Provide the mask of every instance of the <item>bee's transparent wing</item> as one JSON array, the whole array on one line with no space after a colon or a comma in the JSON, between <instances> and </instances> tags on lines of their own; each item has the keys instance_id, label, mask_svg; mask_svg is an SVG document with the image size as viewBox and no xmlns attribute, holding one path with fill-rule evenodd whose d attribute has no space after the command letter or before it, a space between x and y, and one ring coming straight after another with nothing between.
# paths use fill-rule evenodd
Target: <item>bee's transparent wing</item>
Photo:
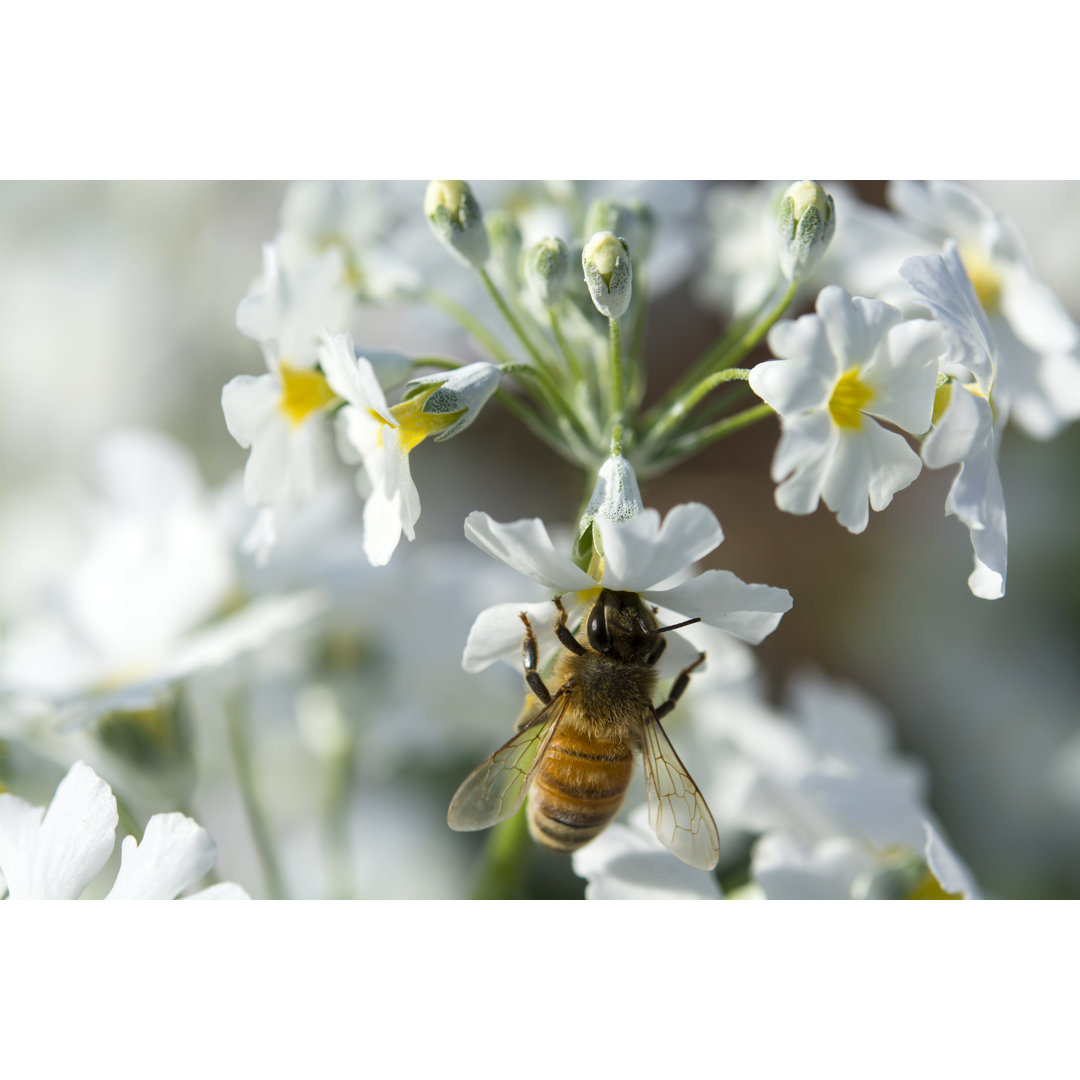
<instances>
[{"instance_id":1,"label":"bee's transparent wing","mask_svg":"<svg viewBox=\"0 0 1080 1080\"><path fill-rule=\"evenodd\" d=\"M473 831L486 828L510 818L519 808L524 800L533 777L570 700L568 695L559 691L532 722L475 769L460 786L449 806L447 818L449 827L457 831Z\"/></svg>"},{"instance_id":2,"label":"bee's transparent wing","mask_svg":"<svg viewBox=\"0 0 1080 1080\"><path fill-rule=\"evenodd\" d=\"M651 710L642 720L642 754L648 799L650 824L664 846L684 862L701 869L712 870L719 860L719 838L715 823L703 797L683 765L659 722Z\"/></svg>"}]
</instances>

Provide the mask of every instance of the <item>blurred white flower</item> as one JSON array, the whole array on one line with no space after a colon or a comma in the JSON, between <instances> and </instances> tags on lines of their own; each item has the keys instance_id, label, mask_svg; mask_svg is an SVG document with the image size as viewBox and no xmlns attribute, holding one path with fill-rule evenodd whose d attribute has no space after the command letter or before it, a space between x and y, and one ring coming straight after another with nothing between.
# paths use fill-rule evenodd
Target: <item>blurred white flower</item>
<instances>
[{"instance_id":1,"label":"blurred white flower","mask_svg":"<svg viewBox=\"0 0 1080 1080\"><path fill-rule=\"evenodd\" d=\"M947 498L945 512L957 516L968 528L975 555L975 568L968 581L974 595L990 599L1004 596L1007 564L1007 526L1003 490L997 463L1000 423L993 408L996 364L995 348L987 322L953 240L948 240L944 256L912 257L901 266L901 276L930 307L944 328L951 348L942 369L951 377L937 392L944 405L937 409L933 428L923 443L922 456L929 468L961 465Z\"/></svg>"},{"instance_id":2,"label":"blurred white flower","mask_svg":"<svg viewBox=\"0 0 1080 1080\"><path fill-rule=\"evenodd\" d=\"M151 431L118 431L100 444L93 463L99 491L88 548L72 569L58 572L53 585L53 604L13 623L6 633L0 664L0 688L13 695L42 698L82 722L116 709L153 708L167 688L196 671L225 664L247 650L259 648L277 634L304 625L326 602L314 592L264 598L222 617L236 597L231 543L204 489L192 458L182 447Z\"/></svg>"},{"instance_id":3,"label":"blurred white flower","mask_svg":"<svg viewBox=\"0 0 1080 1080\"><path fill-rule=\"evenodd\" d=\"M0 794L0 869L6 882L9 899L78 899L102 870L113 850L118 819L116 801L110 788L90 767L80 761L73 765L59 785L48 809L34 806L10 794ZM106 899L172 899L204 877L216 862L216 845L204 828L180 813L156 814L148 821L141 845L130 835L123 840L120 870ZM210 899L247 899L247 893L238 885L226 882L201 891L191 898Z\"/></svg>"},{"instance_id":4,"label":"blurred white flower","mask_svg":"<svg viewBox=\"0 0 1080 1080\"><path fill-rule=\"evenodd\" d=\"M815 314L777 324L769 334L769 346L780 359L759 364L750 371L749 386L781 416L782 434L771 466L777 507L794 514L811 514L822 499L852 533L863 532L868 522L868 504L880 511L889 505L894 494L910 484L920 472L921 462L902 436L880 426L878 418L914 434L930 428L939 357L945 351L938 326L927 320L902 321L901 313L883 302L851 297L836 285L820 292Z\"/></svg>"},{"instance_id":5,"label":"blurred white flower","mask_svg":"<svg viewBox=\"0 0 1080 1080\"><path fill-rule=\"evenodd\" d=\"M935 180L925 184L893 180L886 191L890 204L930 242L940 245L952 237L979 300L988 317L997 347L998 368L996 394L1011 418L1030 436L1045 439L1057 434L1066 423L1080 417L1080 330L1056 295L1034 275L1022 238L1012 222L998 215L970 190L956 183Z\"/></svg>"}]
</instances>

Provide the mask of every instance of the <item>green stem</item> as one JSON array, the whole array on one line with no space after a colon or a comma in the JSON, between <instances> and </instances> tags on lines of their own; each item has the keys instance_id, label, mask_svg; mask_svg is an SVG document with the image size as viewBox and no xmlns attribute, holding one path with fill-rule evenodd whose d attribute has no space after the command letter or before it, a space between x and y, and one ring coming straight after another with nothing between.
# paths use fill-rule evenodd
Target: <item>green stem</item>
<instances>
[{"instance_id":1,"label":"green stem","mask_svg":"<svg viewBox=\"0 0 1080 1080\"><path fill-rule=\"evenodd\" d=\"M348 745L334 753L326 765L325 800L323 808L323 838L328 890L331 897L337 899L352 899L355 895L355 890L349 830L349 808L354 774L353 757L355 748L350 740Z\"/></svg>"},{"instance_id":2,"label":"green stem","mask_svg":"<svg viewBox=\"0 0 1080 1080\"><path fill-rule=\"evenodd\" d=\"M517 899L521 894L529 843L526 813L523 808L514 816L494 827L487 843L484 864L471 898L480 900Z\"/></svg>"},{"instance_id":3,"label":"green stem","mask_svg":"<svg viewBox=\"0 0 1080 1080\"><path fill-rule=\"evenodd\" d=\"M287 895L274 847L268 820L256 787L251 751L251 743L246 714L236 701L228 710L227 726L230 749L242 799L260 864L268 897L272 899L283 899Z\"/></svg>"},{"instance_id":4,"label":"green stem","mask_svg":"<svg viewBox=\"0 0 1080 1080\"><path fill-rule=\"evenodd\" d=\"M485 269L479 267L478 272L490 296L500 311L506 321L539 368L545 369L550 366L529 337L490 276Z\"/></svg>"},{"instance_id":5,"label":"green stem","mask_svg":"<svg viewBox=\"0 0 1080 1080\"><path fill-rule=\"evenodd\" d=\"M501 363L512 363L513 358L489 328L478 318L465 308L450 298L433 290L428 290L421 294L420 299L451 317L469 333Z\"/></svg>"},{"instance_id":6,"label":"green stem","mask_svg":"<svg viewBox=\"0 0 1080 1080\"><path fill-rule=\"evenodd\" d=\"M673 429L716 387L732 381L747 381L750 371L740 368L725 368L706 377L684 397L674 403L655 425L646 438L645 444L649 446L662 446L664 437Z\"/></svg>"},{"instance_id":7,"label":"green stem","mask_svg":"<svg viewBox=\"0 0 1080 1080\"><path fill-rule=\"evenodd\" d=\"M463 366L463 362L455 359L435 356L419 356L410 358L410 364L414 367L432 367L443 370L456 370Z\"/></svg>"},{"instance_id":8,"label":"green stem","mask_svg":"<svg viewBox=\"0 0 1080 1080\"><path fill-rule=\"evenodd\" d=\"M725 418L688 435L669 444L663 453L652 459L645 472L657 472L659 467L668 468L676 462L697 452L710 443L744 428L775 414L769 405L762 403Z\"/></svg>"},{"instance_id":9,"label":"green stem","mask_svg":"<svg viewBox=\"0 0 1080 1080\"><path fill-rule=\"evenodd\" d=\"M569 345L563 333L560 322L554 308L548 308L549 321L553 335L566 362L571 375L575 382L580 385L586 383L586 379L578 357Z\"/></svg>"},{"instance_id":10,"label":"green stem","mask_svg":"<svg viewBox=\"0 0 1080 1080\"><path fill-rule=\"evenodd\" d=\"M581 460L577 453L568 447L566 436L513 394L500 388L494 396L506 409L523 422L537 438L548 445L568 461L580 467Z\"/></svg>"},{"instance_id":11,"label":"green stem","mask_svg":"<svg viewBox=\"0 0 1080 1080\"><path fill-rule=\"evenodd\" d=\"M624 405L621 336L618 318L610 318L609 323L610 386L611 413L617 422L621 421Z\"/></svg>"},{"instance_id":12,"label":"green stem","mask_svg":"<svg viewBox=\"0 0 1080 1080\"><path fill-rule=\"evenodd\" d=\"M593 439L575 410L549 374L544 368L522 363L503 364L500 369L503 374L525 375L536 381L546 402L557 419L565 421L570 427L575 443L586 459L592 456Z\"/></svg>"}]
</instances>

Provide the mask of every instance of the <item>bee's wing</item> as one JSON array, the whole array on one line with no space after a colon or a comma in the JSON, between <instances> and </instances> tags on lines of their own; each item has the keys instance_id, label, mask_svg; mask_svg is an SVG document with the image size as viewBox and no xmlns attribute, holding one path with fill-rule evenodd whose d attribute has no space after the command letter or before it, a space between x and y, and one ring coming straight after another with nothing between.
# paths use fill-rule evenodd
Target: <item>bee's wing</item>
<instances>
[{"instance_id":1,"label":"bee's wing","mask_svg":"<svg viewBox=\"0 0 1080 1080\"><path fill-rule=\"evenodd\" d=\"M719 840L716 826L704 798L683 765L657 718L651 709L642 722L642 755L648 800L650 825L666 848L683 861L698 868L709 870L715 867L719 858Z\"/></svg>"},{"instance_id":2,"label":"bee's wing","mask_svg":"<svg viewBox=\"0 0 1080 1080\"><path fill-rule=\"evenodd\" d=\"M518 810L524 800L533 777L541 762L552 737L569 703L570 697L560 690L530 723L475 769L460 786L449 806L447 818L449 827L457 831L473 831L483 829L508 819Z\"/></svg>"}]
</instances>

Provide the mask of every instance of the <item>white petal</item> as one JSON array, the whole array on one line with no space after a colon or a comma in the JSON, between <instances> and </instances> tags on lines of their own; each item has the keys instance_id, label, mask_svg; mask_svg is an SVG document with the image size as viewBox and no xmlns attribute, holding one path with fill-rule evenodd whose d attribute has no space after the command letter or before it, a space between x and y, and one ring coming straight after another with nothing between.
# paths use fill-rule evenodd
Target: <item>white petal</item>
<instances>
[{"instance_id":1,"label":"white petal","mask_svg":"<svg viewBox=\"0 0 1080 1080\"><path fill-rule=\"evenodd\" d=\"M77 762L60 783L49 808L42 819L40 810L11 795L0 795L0 866L6 878L11 898L42 899L77 899L106 863L115 844L115 830L118 819L115 799L108 785L83 762Z\"/></svg>"},{"instance_id":2,"label":"white petal","mask_svg":"<svg viewBox=\"0 0 1080 1080\"><path fill-rule=\"evenodd\" d=\"M722 897L714 874L690 867L671 855L650 831L614 823L595 839L573 854L572 861L575 873L588 880L584 896L589 900L716 900Z\"/></svg>"},{"instance_id":3,"label":"white petal","mask_svg":"<svg viewBox=\"0 0 1080 1080\"><path fill-rule=\"evenodd\" d=\"M726 631L746 641L757 644L776 628L782 615L792 608L792 598L786 590L759 584L747 584L729 571L710 570L687 582L666 590L646 592L645 596L654 602L689 617L699 617L707 624Z\"/></svg>"},{"instance_id":4,"label":"white petal","mask_svg":"<svg viewBox=\"0 0 1080 1080\"><path fill-rule=\"evenodd\" d=\"M840 286L827 286L819 295L815 306L824 323L825 332L841 373L864 364L874 355L879 343L890 328L901 320L901 312L884 302L858 297L852 298Z\"/></svg>"},{"instance_id":5,"label":"white petal","mask_svg":"<svg viewBox=\"0 0 1080 1080\"><path fill-rule=\"evenodd\" d=\"M912 483L921 470L921 461L900 435L882 428L874 421L866 419L858 431L842 433L838 443L837 452L829 470L823 492L824 501L837 515L838 522L855 534L862 532L868 523L868 502L878 511L887 507L895 493Z\"/></svg>"},{"instance_id":6,"label":"white petal","mask_svg":"<svg viewBox=\"0 0 1080 1080\"><path fill-rule=\"evenodd\" d=\"M468 515L465 524L465 537L482 550L556 594L595 588L597 583L566 556L556 551L542 521L536 518L504 524L493 521L486 513L475 511Z\"/></svg>"},{"instance_id":7,"label":"white petal","mask_svg":"<svg viewBox=\"0 0 1080 1080\"><path fill-rule=\"evenodd\" d=\"M926 837L924 856L930 870L946 893L963 895L966 899L981 899L980 892L968 868L949 846L943 835L932 820L926 818L923 823Z\"/></svg>"},{"instance_id":8,"label":"white petal","mask_svg":"<svg viewBox=\"0 0 1080 1080\"><path fill-rule=\"evenodd\" d=\"M1036 279L1027 269L1018 269L1009 276L1001 297L1002 314L1008 321L1017 337L1039 353L1066 353L1075 351L1080 344L1080 331L1060 300L1049 287Z\"/></svg>"},{"instance_id":9,"label":"white petal","mask_svg":"<svg viewBox=\"0 0 1080 1080\"><path fill-rule=\"evenodd\" d=\"M782 415L787 416L811 409L823 408L827 403L836 380L842 371L830 348L821 318L814 315L806 315L793 322L778 323L770 333L768 340L770 348L781 359L758 364L750 371L749 384L755 393Z\"/></svg>"},{"instance_id":10,"label":"white petal","mask_svg":"<svg viewBox=\"0 0 1080 1080\"><path fill-rule=\"evenodd\" d=\"M850 899L855 880L868 864L858 842L844 837L835 837L813 845L803 846L791 835L784 833L770 833L759 840L754 849L752 859L752 875L769 899Z\"/></svg>"},{"instance_id":11,"label":"white petal","mask_svg":"<svg viewBox=\"0 0 1080 1080\"><path fill-rule=\"evenodd\" d=\"M541 664L557 650L557 640L553 633L543 633L555 623L555 606L550 600L533 603L510 603L497 605L483 610L478 616L470 629L462 660L464 670L471 673L483 670L496 661L502 660L520 668L522 662L521 653L525 630L520 614L526 614L538 639ZM572 621L576 611L574 604L564 602Z\"/></svg>"},{"instance_id":12,"label":"white petal","mask_svg":"<svg viewBox=\"0 0 1080 1080\"><path fill-rule=\"evenodd\" d=\"M395 422L371 363L366 359L357 357L350 334L338 334L331 338L325 334L319 350L319 360L329 386L337 395L356 407L365 411L372 410L393 426Z\"/></svg>"},{"instance_id":13,"label":"white petal","mask_svg":"<svg viewBox=\"0 0 1080 1080\"><path fill-rule=\"evenodd\" d=\"M250 447L268 418L277 411L282 393L281 381L274 375L241 375L235 377L223 387L221 400L223 412L228 430L238 444L245 448Z\"/></svg>"},{"instance_id":14,"label":"white petal","mask_svg":"<svg viewBox=\"0 0 1080 1080\"><path fill-rule=\"evenodd\" d=\"M867 406L867 411L914 434L920 434L930 429L940 359L946 351L940 328L928 320L909 320L889 330L886 347L882 348L863 373L863 382L873 390L874 396Z\"/></svg>"},{"instance_id":15,"label":"white petal","mask_svg":"<svg viewBox=\"0 0 1080 1080\"><path fill-rule=\"evenodd\" d=\"M201 879L213 866L216 859L216 846L208 832L193 820L180 813L163 813L152 816L147 824L141 844L137 844L133 836L126 837L122 843L121 866L114 885L106 899L173 899L184 889Z\"/></svg>"},{"instance_id":16,"label":"white petal","mask_svg":"<svg viewBox=\"0 0 1080 1080\"><path fill-rule=\"evenodd\" d=\"M661 525L658 511L644 510L628 520L620 522L598 519L602 538L604 563L603 585L608 588L641 592L667 580L684 571L717 547L724 539L721 527L711 510L699 503L677 505L671 509Z\"/></svg>"},{"instance_id":17,"label":"white petal","mask_svg":"<svg viewBox=\"0 0 1080 1080\"><path fill-rule=\"evenodd\" d=\"M379 566L388 564L403 531L410 542L415 536L415 524L420 514L419 495L411 476L407 453L401 449L397 429L384 425L383 434L382 476L377 479L373 476L374 490L365 503L363 514L364 530L364 551L372 565Z\"/></svg>"},{"instance_id":18,"label":"white petal","mask_svg":"<svg viewBox=\"0 0 1080 1080\"><path fill-rule=\"evenodd\" d=\"M962 385L954 383L951 388L949 402L943 414L922 444L922 458L929 468L940 468L961 462L985 444L993 427L993 415L989 404L984 397L968 391Z\"/></svg>"},{"instance_id":19,"label":"white petal","mask_svg":"<svg viewBox=\"0 0 1080 1080\"><path fill-rule=\"evenodd\" d=\"M793 470L776 489L775 500L777 507L785 512L802 515L812 513L818 506L828 474L839 448L840 434L827 413L820 412L785 421L772 468L773 479L779 481L787 470Z\"/></svg>"},{"instance_id":20,"label":"white petal","mask_svg":"<svg viewBox=\"0 0 1080 1080\"><path fill-rule=\"evenodd\" d=\"M192 894L184 899L191 900L227 901L236 900L251 900L250 895L239 885L230 881L216 884Z\"/></svg>"}]
</instances>

